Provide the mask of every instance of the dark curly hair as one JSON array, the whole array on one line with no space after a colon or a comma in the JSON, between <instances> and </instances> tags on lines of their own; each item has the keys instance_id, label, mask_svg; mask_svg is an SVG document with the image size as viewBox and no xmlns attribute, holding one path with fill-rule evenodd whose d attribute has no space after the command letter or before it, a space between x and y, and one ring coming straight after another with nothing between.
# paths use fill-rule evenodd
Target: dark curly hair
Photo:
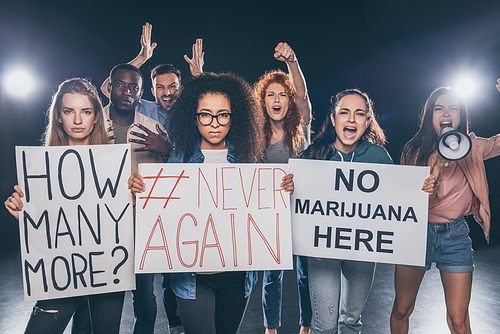
<instances>
[{"instance_id":1,"label":"dark curly hair","mask_svg":"<svg viewBox=\"0 0 500 334\"><path fill-rule=\"evenodd\" d=\"M265 99L267 89L271 83L277 83L283 86L289 98L288 112L285 116L283 124L284 136L284 142L290 151L297 151L306 140L302 125L301 117L297 109L295 102L295 92L292 84L289 75L280 70L275 70L264 73L254 86L254 93L258 104L265 120L264 126L264 130L266 142L266 148L269 144L271 139L272 133L269 116L266 110Z\"/></svg>"},{"instance_id":2,"label":"dark curly hair","mask_svg":"<svg viewBox=\"0 0 500 334\"><path fill-rule=\"evenodd\" d=\"M335 115L338 106L342 98L348 95L357 95L363 98L366 103L367 113L369 124L362 137L363 140L367 140L372 143L384 146L387 142L384 132L378 123L375 111L373 106L374 104L367 94L357 89L346 89L331 97L329 112L321 129L317 136L312 143L303 154L304 154L306 158L322 160L323 159L329 160L335 152L333 149L333 144L337 138L335 130L331 120L331 115Z\"/></svg>"},{"instance_id":3,"label":"dark curly hair","mask_svg":"<svg viewBox=\"0 0 500 334\"><path fill-rule=\"evenodd\" d=\"M231 73L216 74L207 72L195 77L185 85L182 93L172 108L172 117L169 123L168 131L176 153L184 157L184 161L188 162L195 149L196 143L201 140L197 127L196 116L199 100L207 94L221 94L228 98L231 108L231 118L230 129L226 138L228 145L232 147L237 159L249 162L260 161L264 147L263 124L263 117L259 111L253 97L250 85L243 79Z\"/></svg>"},{"instance_id":4,"label":"dark curly hair","mask_svg":"<svg viewBox=\"0 0 500 334\"><path fill-rule=\"evenodd\" d=\"M421 111L419 128L416 134L410 141L406 143L403 149L400 161L401 164L405 164L421 166L426 166L431 153L436 150L438 144L439 138L434 129L433 120L434 107L439 96L446 94L456 97L458 101L461 120L458 130L469 135L469 117L466 102L462 95L454 89L447 87L439 87L432 92Z\"/></svg>"}]
</instances>

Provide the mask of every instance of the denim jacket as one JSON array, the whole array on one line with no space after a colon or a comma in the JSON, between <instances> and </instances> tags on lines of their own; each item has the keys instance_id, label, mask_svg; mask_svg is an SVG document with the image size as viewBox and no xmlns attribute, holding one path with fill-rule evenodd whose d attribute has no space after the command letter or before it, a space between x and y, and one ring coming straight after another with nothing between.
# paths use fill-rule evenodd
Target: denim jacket
<instances>
[{"instance_id":1,"label":"denim jacket","mask_svg":"<svg viewBox=\"0 0 500 334\"><path fill-rule=\"evenodd\" d=\"M188 272L186 273L175 273L171 274L171 279L170 281L171 287L177 297L184 299L196 299L196 273ZM258 278L258 273L255 271L247 271L245 278L245 296L249 296L253 287L256 283ZM202 153L199 142L198 141L194 152L189 160L189 163L203 163L205 158ZM228 151L227 160L231 163L242 163L246 161L237 160L232 151L232 147L228 144ZM168 163L184 163L183 156L175 154L169 158Z\"/></svg>"}]
</instances>

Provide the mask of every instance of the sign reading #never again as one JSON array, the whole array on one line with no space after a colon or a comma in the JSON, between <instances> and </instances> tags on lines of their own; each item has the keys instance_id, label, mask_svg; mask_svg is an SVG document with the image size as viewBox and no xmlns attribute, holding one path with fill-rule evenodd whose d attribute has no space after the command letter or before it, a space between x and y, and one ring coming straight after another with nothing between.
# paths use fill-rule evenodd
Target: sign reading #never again
<instances>
[{"instance_id":1,"label":"sign reading #never again","mask_svg":"<svg viewBox=\"0 0 500 334\"><path fill-rule=\"evenodd\" d=\"M16 147L16 159L19 184L24 193L24 207L19 217L19 224L25 299L30 300L48 299L129 290L135 289L135 277L133 269L133 213L131 201L132 196L127 187L127 180L131 173L130 144L116 145L42 147Z\"/></svg>"},{"instance_id":2,"label":"sign reading #never again","mask_svg":"<svg viewBox=\"0 0 500 334\"><path fill-rule=\"evenodd\" d=\"M424 181L429 175L429 167L422 167L309 160L290 159L289 169L294 175L295 191L291 198L293 247L294 254L316 257L345 259L422 266L425 262L425 257L428 209L428 194L421 190Z\"/></svg>"},{"instance_id":3,"label":"sign reading #never again","mask_svg":"<svg viewBox=\"0 0 500 334\"><path fill-rule=\"evenodd\" d=\"M146 184L146 191L137 195L136 216L136 273L173 272L200 272L293 269L292 259L290 207L289 193L280 189L281 178L286 175L286 165L264 164L169 164L139 164L139 171Z\"/></svg>"}]
</instances>

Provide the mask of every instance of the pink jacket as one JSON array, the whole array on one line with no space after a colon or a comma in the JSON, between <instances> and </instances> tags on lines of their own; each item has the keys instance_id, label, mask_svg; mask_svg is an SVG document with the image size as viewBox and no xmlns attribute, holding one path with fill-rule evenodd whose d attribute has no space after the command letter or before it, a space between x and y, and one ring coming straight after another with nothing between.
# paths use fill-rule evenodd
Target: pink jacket
<instances>
[{"instance_id":1,"label":"pink jacket","mask_svg":"<svg viewBox=\"0 0 500 334\"><path fill-rule=\"evenodd\" d=\"M472 145L470 153L464 158L458 161L458 164L465 175L475 196L472 205L472 212L476 221L482 226L486 240L489 242L489 237L491 213L488 196L488 187L485 169L483 161L500 155L500 134L489 138L476 137L475 133L471 133L470 137L472 141Z\"/></svg>"}]
</instances>

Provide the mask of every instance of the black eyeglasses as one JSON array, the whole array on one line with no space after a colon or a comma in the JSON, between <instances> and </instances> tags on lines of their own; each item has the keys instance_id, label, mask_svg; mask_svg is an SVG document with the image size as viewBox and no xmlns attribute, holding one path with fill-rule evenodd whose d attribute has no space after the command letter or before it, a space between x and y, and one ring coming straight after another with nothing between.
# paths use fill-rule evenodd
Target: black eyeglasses
<instances>
[{"instance_id":1,"label":"black eyeglasses","mask_svg":"<svg viewBox=\"0 0 500 334\"><path fill-rule=\"evenodd\" d=\"M231 114L229 113L220 113L216 115L213 115L209 113L203 112L196 114L199 122L203 125L206 126L210 125L213 121L214 117L217 121L217 122L220 126L224 126L229 124L231 119Z\"/></svg>"}]
</instances>

